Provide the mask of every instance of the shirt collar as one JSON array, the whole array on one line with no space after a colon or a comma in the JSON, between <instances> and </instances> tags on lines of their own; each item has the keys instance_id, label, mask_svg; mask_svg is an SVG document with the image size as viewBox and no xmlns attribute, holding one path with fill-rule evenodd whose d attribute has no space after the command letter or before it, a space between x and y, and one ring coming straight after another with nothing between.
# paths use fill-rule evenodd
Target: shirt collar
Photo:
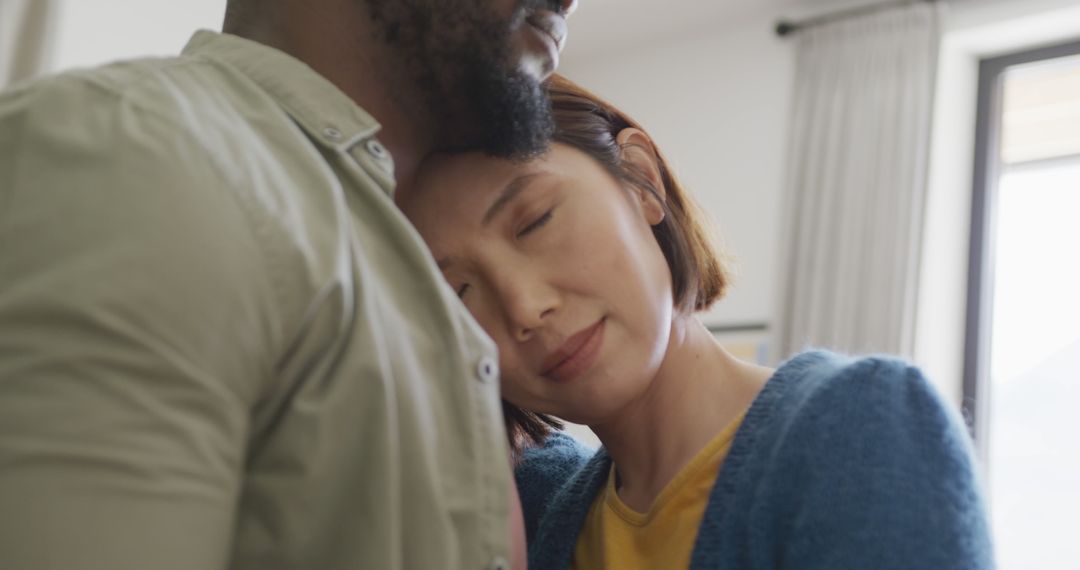
<instances>
[{"instance_id":1,"label":"shirt collar","mask_svg":"<svg viewBox=\"0 0 1080 570\"><path fill-rule=\"evenodd\" d=\"M227 63L248 77L268 93L313 139L326 146L339 150L346 150L361 140L370 137L380 130L378 122L331 82L301 61L279 50L238 36L199 29L193 36L183 50L184 55L202 56Z\"/></svg>"}]
</instances>

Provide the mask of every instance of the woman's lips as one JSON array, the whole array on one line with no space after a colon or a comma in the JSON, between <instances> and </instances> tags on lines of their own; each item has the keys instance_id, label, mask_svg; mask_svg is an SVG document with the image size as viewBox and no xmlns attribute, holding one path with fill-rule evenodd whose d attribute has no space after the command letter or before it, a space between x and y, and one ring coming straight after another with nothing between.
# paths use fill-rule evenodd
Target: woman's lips
<instances>
[{"instance_id":1,"label":"woman's lips","mask_svg":"<svg viewBox=\"0 0 1080 570\"><path fill-rule=\"evenodd\" d=\"M568 382L576 378L588 370L596 361L602 348L603 336L606 319L600 319L597 323L573 335L557 350L545 359L542 369L542 375L558 382Z\"/></svg>"}]
</instances>

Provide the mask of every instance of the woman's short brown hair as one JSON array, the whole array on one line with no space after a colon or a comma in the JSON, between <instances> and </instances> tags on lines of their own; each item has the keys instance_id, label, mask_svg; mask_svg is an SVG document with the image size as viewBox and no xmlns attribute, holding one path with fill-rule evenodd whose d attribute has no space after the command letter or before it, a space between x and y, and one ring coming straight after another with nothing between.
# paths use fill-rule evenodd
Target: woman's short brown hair
<instances>
[{"instance_id":1,"label":"woman's short brown hair","mask_svg":"<svg viewBox=\"0 0 1080 570\"><path fill-rule=\"evenodd\" d=\"M688 313L704 310L724 294L729 282L729 277L706 217L673 173L662 153L656 149L658 168L665 192L660 192L649 180L621 158L622 150L617 142L617 135L626 128L644 129L635 121L608 102L562 76L556 75L549 80L547 87L556 126L553 141L573 147L591 157L617 179L653 194L664 204L665 215L662 221L653 227L653 233L665 257L671 273L674 305L678 310ZM504 416L515 459L527 445L541 444L553 428L561 428L561 424L551 416L523 410L504 400Z\"/></svg>"}]
</instances>

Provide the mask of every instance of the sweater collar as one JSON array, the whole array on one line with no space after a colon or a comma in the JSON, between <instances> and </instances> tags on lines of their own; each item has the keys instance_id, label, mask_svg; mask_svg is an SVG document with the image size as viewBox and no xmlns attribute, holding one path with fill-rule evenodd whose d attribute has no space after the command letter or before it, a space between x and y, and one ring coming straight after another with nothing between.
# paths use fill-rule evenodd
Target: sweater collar
<instances>
[{"instance_id":1,"label":"sweater collar","mask_svg":"<svg viewBox=\"0 0 1080 570\"><path fill-rule=\"evenodd\" d=\"M774 418L774 411L789 387L810 369L831 357L827 352L812 351L797 355L781 365L755 398L736 434L713 488L696 540L691 560L691 570L716 568L719 562L717 550L712 547L729 512L728 508L738 488L747 460L758 447L759 436L768 430ZM592 458L555 493L537 528L536 536L529 545L529 566L535 568L565 569L570 566L577 541L591 505L603 488L611 466L611 459L604 448L600 448Z\"/></svg>"}]
</instances>

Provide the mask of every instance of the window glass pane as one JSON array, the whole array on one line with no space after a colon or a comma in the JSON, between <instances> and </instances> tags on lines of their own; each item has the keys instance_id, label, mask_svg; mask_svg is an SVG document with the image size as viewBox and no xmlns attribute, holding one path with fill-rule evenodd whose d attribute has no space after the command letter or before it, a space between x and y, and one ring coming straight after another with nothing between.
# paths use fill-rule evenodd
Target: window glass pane
<instances>
[{"instance_id":1,"label":"window glass pane","mask_svg":"<svg viewBox=\"0 0 1080 570\"><path fill-rule=\"evenodd\" d=\"M1011 169L1000 179L992 331L989 477L991 504L1000 566L1003 570L1080 568L1080 523L1076 522L1080 508L1080 158L1029 165Z\"/></svg>"}]
</instances>

